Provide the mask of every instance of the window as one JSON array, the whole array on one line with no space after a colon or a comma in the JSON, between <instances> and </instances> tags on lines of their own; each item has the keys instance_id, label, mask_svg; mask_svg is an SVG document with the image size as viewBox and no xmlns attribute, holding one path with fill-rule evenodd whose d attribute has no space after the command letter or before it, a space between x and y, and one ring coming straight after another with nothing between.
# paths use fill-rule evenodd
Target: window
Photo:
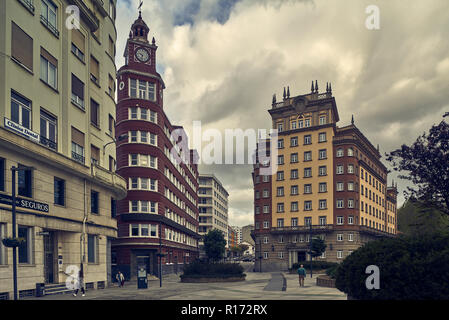
<instances>
[{"instance_id":1,"label":"window","mask_svg":"<svg viewBox=\"0 0 449 320\"><path fill-rule=\"evenodd\" d=\"M277 196L284 196L284 187L277 187Z\"/></svg>"},{"instance_id":2,"label":"window","mask_svg":"<svg viewBox=\"0 0 449 320\"><path fill-rule=\"evenodd\" d=\"M99 166L100 164L100 152L99 148L98 148L93 145L91 145L91 164Z\"/></svg>"},{"instance_id":3,"label":"window","mask_svg":"<svg viewBox=\"0 0 449 320\"><path fill-rule=\"evenodd\" d=\"M305 217L304 220L304 224L307 228L308 227L312 224L312 218L310 217Z\"/></svg>"},{"instance_id":4,"label":"window","mask_svg":"<svg viewBox=\"0 0 449 320\"><path fill-rule=\"evenodd\" d=\"M268 243L268 237L265 236L263 239L263 243L266 244Z\"/></svg>"},{"instance_id":5,"label":"window","mask_svg":"<svg viewBox=\"0 0 449 320\"><path fill-rule=\"evenodd\" d=\"M310 168L305 168L304 171L304 177L307 178L312 176L312 169Z\"/></svg>"},{"instance_id":6,"label":"window","mask_svg":"<svg viewBox=\"0 0 449 320\"><path fill-rule=\"evenodd\" d=\"M291 179L297 179L298 177L298 169L295 169L291 170Z\"/></svg>"},{"instance_id":7,"label":"window","mask_svg":"<svg viewBox=\"0 0 449 320\"><path fill-rule=\"evenodd\" d=\"M71 100L72 103L83 110L85 109L84 98L84 83L80 80L74 75L72 73L72 79L71 83L72 87Z\"/></svg>"},{"instance_id":8,"label":"window","mask_svg":"<svg viewBox=\"0 0 449 320\"><path fill-rule=\"evenodd\" d=\"M306 128L311 126L311 119L310 118L306 118L304 123Z\"/></svg>"},{"instance_id":9,"label":"window","mask_svg":"<svg viewBox=\"0 0 449 320\"><path fill-rule=\"evenodd\" d=\"M26 197L32 198L33 180L33 173L32 169L26 169L22 166L19 163L18 178L18 195Z\"/></svg>"},{"instance_id":10,"label":"window","mask_svg":"<svg viewBox=\"0 0 449 320\"><path fill-rule=\"evenodd\" d=\"M6 265L7 263L7 259L6 261L7 256L7 252L6 248L3 244L1 240L0 243L0 265ZM3 239L7 237L6 227L6 223L0 223L0 239Z\"/></svg>"},{"instance_id":11,"label":"window","mask_svg":"<svg viewBox=\"0 0 449 320\"><path fill-rule=\"evenodd\" d=\"M322 226L326 225L326 217L324 216L320 216L319 219L319 225Z\"/></svg>"},{"instance_id":12,"label":"window","mask_svg":"<svg viewBox=\"0 0 449 320\"><path fill-rule=\"evenodd\" d=\"M78 29L74 28L73 28L71 32L72 36L71 51L79 59L84 62L85 53L85 37Z\"/></svg>"},{"instance_id":13,"label":"window","mask_svg":"<svg viewBox=\"0 0 449 320\"><path fill-rule=\"evenodd\" d=\"M326 149L321 149L323 150L319 150L319 157L320 161L322 159L326 159L327 157L327 153Z\"/></svg>"},{"instance_id":14,"label":"window","mask_svg":"<svg viewBox=\"0 0 449 320\"><path fill-rule=\"evenodd\" d=\"M280 228L284 227L284 219L277 219L277 227Z\"/></svg>"},{"instance_id":15,"label":"window","mask_svg":"<svg viewBox=\"0 0 449 320\"><path fill-rule=\"evenodd\" d=\"M319 200L319 209L323 210L326 209L327 209L327 200L325 199L321 200Z\"/></svg>"},{"instance_id":16,"label":"window","mask_svg":"<svg viewBox=\"0 0 449 320\"><path fill-rule=\"evenodd\" d=\"M298 153L295 153L291 154L291 163L297 163L298 161Z\"/></svg>"},{"instance_id":17,"label":"window","mask_svg":"<svg viewBox=\"0 0 449 320\"><path fill-rule=\"evenodd\" d=\"M319 124L322 125L326 124L326 116L324 115L322 116L320 116L319 119Z\"/></svg>"},{"instance_id":18,"label":"window","mask_svg":"<svg viewBox=\"0 0 449 320\"><path fill-rule=\"evenodd\" d=\"M298 202L291 202L291 211L294 212L298 211Z\"/></svg>"},{"instance_id":19,"label":"window","mask_svg":"<svg viewBox=\"0 0 449 320\"><path fill-rule=\"evenodd\" d=\"M325 166L320 166L319 169L319 176L326 176L327 174L327 167Z\"/></svg>"},{"instance_id":20,"label":"window","mask_svg":"<svg viewBox=\"0 0 449 320\"><path fill-rule=\"evenodd\" d=\"M349 156L353 156L354 154L353 148L348 148L347 151L347 155Z\"/></svg>"},{"instance_id":21,"label":"window","mask_svg":"<svg viewBox=\"0 0 449 320\"><path fill-rule=\"evenodd\" d=\"M284 252L278 252L278 257L279 259L283 259L284 257Z\"/></svg>"},{"instance_id":22,"label":"window","mask_svg":"<svg viewBox=\"0 0 449 320\"><path fill-rule=\"evenodd\" d=\"M344 191L344 183L342 182L337 182L336 187L336 191Z\"/></svg>"},{"instance_id":23,"label":"window","mask_svg":"<svg viewBox=\"0 0 449 320\"><path fill-rule=\"evenodd\" d=\"M99 193L93 190L91 190L91 213L95 214L99 214Z\"/></svg>"},{"instance_id":24,"label":"window","mask_svg":"<svg viewBox=\"0 0 449 320\"><path fill-rule=\"evenodd\" d=\"M57 29L57 8L55 4L50 0L42 0L41 14L40 19L41 17L41 22L53 33L57 36L59 36L59 33Z\"/></svg>"},{"instance_id":25,"label":"window","mask_svg":"<svg viewBox=\"0 0 449 320\"><path fill-rule=\"evenodd\" d=\"M352 233L348 233L348 241L354 241L354 234Z\"/></svg>"},{"instance_id":26,"label":"window","mask_svg":"<svg viewBox=\"0 0 449 320\"><path fill-rule=\"evenodd\" d=\"M344 169L343 165L337 165L336 170L336 174L342 174L344 173Z\"/></svg>"},{"instance_id":27,"label":"window","mask_svg":"<svg viewBox=\"0 0 449 320\"><path fill-rule=\"evenodd\" d=\"M100 84L100 76L99 63L97 59L92 56L91 55L90 64L90 78L93 82L99 86Z\"/></svg>"},{"instance_id":28,"label":"window","mask_svg":"<svg viewBox=\"0 0 449 320\"><path fill-rule=\"evenodd\" d=\"M33 69L33 39L27 34L19 27L12 21L12 25L11 50L11 55L13 59L21 64L28 69L32 71Z\"/></svg>"},{"instance_id":29,"label":"window","mask_svg":"<svg viewBox=\"0 0 449 320\"><path fill-rule=\"evenodd\" d=\"M262 181L265 182L269 182L269 176L267 175L263 175L262 177Z\"/></svg>"},{"instance_id":30,"label":"window","mask_svg":"<svg viewBox=\"0 0 449 320\"><path fill-rule=\"evenodd\" d=\"M308 194L312 193L312 191L311 184L305 184L304 187L304 194Z\"/></svg>"},{"instance_id":31,"label":"window","mask_svg":"<svg viewBox=\"0 0 449 320\"><path fill-rule=\"evenodd\" d=\"M284 212L284 203L278 203L277 206L277 212L281 213Z\"/></svg>"},{"instance_id":32,"label":"window","mask_svg":"<svg viewBox=\"0 0 449 320\"><path fill-rule=\"evenodd\" d=\"M6 171L5 173L6 165L6 161L4 158L0 158L0 191L5 191L5 183Z\"/></svg>"},{"instance_id":33,"label":"window","mask_svg":"<svg viewBox=\"0 0 449 320\"><path fill-rule=\"evenodd\" d=\"M31 101L28 100L11 91L11 120L16 123L19 124L28 129L31 129L31 123L32 119L31 112Z\"/></svg>"},{"instance_id":34,"label":"window","mask_svg":"<svg viewBox=\"0 0 449 320\"><path fill-rule=\"evenodd\" d=\"M327 192L327 183L319 183L319 191L320 193Z\"/></svg>"},{"instance_id":35,"label":"window","mask_svg":"<svg viewBox=\"0 0 449 320\"><path fill-rule=\"evenodd\" d=\"M117 204L116 199L115 199L111 197L111 217L114 218L116 217L117 211Z\"/></svg>"},{"instance_id":36,"label":"window","mask_svg":"<svg viewBox=\"0 0 449 320\"><path fill-rule=\"evenodd\" d=\"M284 163L284 156L282 155L278 155L278 165L283 165Z\"/></svg>"},{"instance_id":37,"label":"window","mask_svg":"<svg viewBox=\"0 0 449 320\"><path fill-rule=\"evenodd\" d=\"M292 187L291 185L291 195L298 195L298 187L297 185L293 185Z\"/></svg>"},{"instance_id":38,"label":"window","mask_svg":"<svg viewBox=\"0 0 449 320\"><path fill-rule=\"evenodd\" d=\"M294 227L298 226L298 218L291 218L291 226Z\"/></svg>"},{"instance_id":39,"label":"window","mask_svg":"<svg viewBox=\"0 0 449 320\"><path fill-rule=\"evenodd\" d=\"M338 198L336 207L339 208L344 208L344 201L343 199L339 199Z\"/></svg>"},{"instance_id":40,"label":"window","mask_svg":"<svg viewBox=\"0 0 449 320\"><path fill-rule=\"evenodd\" d=\"M57 150L57 119L45 111L41 110L40 115L40 143L54 150Z\"/></svg>"},{"instance_id":41,"label":"window","mask_svg":"<svg viewBox=\"0 0 449 320\"><path fill-rule=\"evenodd\" d=\"M57 89L57 79L58 61L50 54L44 49L41 46L40 67L40 79L46 83L51 87L55 89Z\"/></svg>"},{"instance_id":42,"label":"window","mask_svg":"<svg viewBox=\"0 0 449 320\"><path fill-rule=\"evenodd\" d=\"M114 2L111 0L109 2L109 15L114 22L116 16L115 15L115 9Z\"/></svg>"},{"instance_id":43,"label":"window","mask_svg":"<svg viewBox=\"0 0 449 320\"><path fill-rule=\"evenodd\" d=\"M264 252L263 257L264 259L268 259L268 252Z\"/></svg>"},{"instance_id":44,"label":"window","mask_svg":"<svg viewBox=\"0 0 449 320\"><path fill-rule=\"evenodd\" d=\"M26 240L18 247L18 262L21 264L32 264L33 242L33 231L32 233L33 228L19 225L18 228L18 232L17 234L18 238L22 238Z\"/></svg>"},{"instance_id":45,"label":"window","mask_svg":"<svg viewBox=\"0 0 449 320\"><path fill-rule=\"evenodd\" d=\"M278 173L277 171L277 180L280 181L284 180L284 173L283 171L279 171Z\"/></svg>"},{"instance_id":46,"label":"window","mask_svg":"<svg viewBox=\"0 0 449 320\"><path fill-rule=\"evenodd\" d=\"M263 213L265 214L269 213L269 205L264 205L263 208Z\"/></svg>"},{"instance_id":47,"label":"window","mask_svg":"<svg viewBox=\"0 0 449 320\"><path fill-rule=\"evenodd\" d=\"M304 138L304 145L308 145L312 143L311 140L311 135L305 135Z\"/></svg>"},{"instance_id":48,"label":"window","mask_svg":"<svg viewBox=\"0 0 449 320\"><path fill-rule=\"evenodd\" d=\"M312 201L305 201L304 204L304 209L305 211L309 211L312 210Z\"/></svg>"},{"instance_id":49,"label":"window","mask_svg":"<svg viewBox=\"0 0 449 320\"><path fill-rule=\"evenodd\" d=\"M291 140L291 147L299 146L298 145L298 137L292 137Z\"/></svg>"},{"instance_id":50,"label":"window","mask_svg":"<svg viewBox=\"0 0 449 320\"><path fill-rule=\"evenodd\" d=\"M263 227L264 229L268 229L269 227L269 222L268 221L264 221L263 223Z\"/></svg>"},{"instance_id":51,"label":"window","mask_svg":"<svg viewBox=\"0 0 449 320\"><path fill-rule=\"evenodd\" d=\"M343 234L337 234L337 241L343 241Z\"/></svg>"},{"instance_id":52,"label":"window","mask_svg":"<svg viewBox=\"0 0 449 320\"><path fill-rule=\"evenodd\" d=\"M110 135L114 136L115 121L112 115L109 114L108 123L108 130Z\"/></svg>"},{"instance_id":53,"label":"window","mask_svg":"<svg viewBox=\"0 0 449 320\"><path fill-rule=\"evenodd\" d=\"M296 121L292 121L291 124L291 129L293 130L297 128L297 125Z\"/></svg>"},{"instance_id":54,"label":"window","mask_svg":"<svg viewBox=\"0 0 449 320\"><path fill-rule=\"evenodd\" d=\"M278 123L277 126L278 132L282 132L283 130L283 123Z\"/></svg>"},{"instance_id":55,"label":"window","mask_svg":"<svg viewBox=\"0 0 449 320\"><path fill-rule=\"evenodd\" d=\"M311 161L312 159L312 155L311 151L306 151L308 152L304 152L304 161Z\"/></svg>"},{"instance_id":56,"label":"window","mask_svg":"<svg viewBox=\"0 0 449 320\"><path fill-rule=\"evenodd\" d=\"M348 224L352 225L354 222L354 217L352 216L348 216Z\"/></svg>"},{"instance_id":57,"label":"window","mask_svg":"<svg viewBox=\"0 0 449 320\"><path fill-rule=\"evenodd\" d=\"M99 121L100 107L98 103L92 99L91 100L90 106L91 108L91 113L90 111L91 119L91 124L92 124L97 127L101 126L100 125Z\"/></svg>"},{"instance_id":58,"label":"window","mask_svg":"<svg viewBox=\"0 0 449 320\"><path fill-rule=\"evenodd\" d=\"M326 142L326 132L321 132L323 133L319 133L319 142Z\"/></svg>"},{"instance_id":59,"label":"window","mask_svg":"<svg viewBox=\"0 0 449 320\"><path fill-rule=\"evenodd\" d=\"M342 216L337 216L337 225L343 225L344 223L344 217Z\"/></svg>"},{"instance_id":60,"label":"window","mask_svg":"<svg viewBox=\"0 0 449 320\"><path fill-rule=\"evenodd\" d=\"M98 240L98 236L89 234L88 237L88 263L98 263L98 249L99 245Z\"/></svg>"},{"instance_id":61,"label":"window","mask_svg":"<svg viewBox=\"0 0 449 320\"><path fill-rule=\"evenodd\" d=\"M348 191L354 191L354 182L348 182Z\"/></svg>"},{"instance_id":62,"label":"window","mask_svg":"<svg viewBox=\"0 0 449 320\"><path fill-rule=\"evenodd\" d=\"M54 203L58 205L64 206L65 204L65 181L56 177L54 179Z\"/></svg>"},{"instance_id":63,"label":"window","mask_svg":"<svg viewBox=\"0 0 449 320\"><path fill-rule=\"evenodd\" d=\"M108 92L110 96L114 98L115 90L115 82L113 77L109 74L108 77Z\"/></svg>"},{"instance_id":64,"label":"window","mask_svg":"<svg viewBox=\"0 0 449 320\"><path fill-rule=\"evenodd\" d=\"M353 174L354 172L354 165L350 164L348 166L348 170L346 171L350 174Z\"/></svg>"},{"instance_id":65,"label":"window","mask_svg":"<svg viewBox=\"0 0 449 320\"><path fill-rule=\"evenodd\" d=\"M269 197L269 193L268 189L264 189L263 192L263 196L264 198L268 198Z\"/></svg>"},{"instance_id":66,"label":"window","mask_svg":"<svg viewBox=\"0 0 449 320\"><path fill-rule=\"evenodd\" d=\"M344 150L342 148L339 148L338 150L337 148L336 157L343 157L344 155Z\"/></svg>"},{"instance_id":67,"label":"window","mask_svg":"<svg viewBox=\"0 0 449 320\"><path fill-rule=\"evenodd\" d=\"M155 84L151 82L143 81L142 80L130 79L130 87L129 96L133 98L143 99L153 101L155 101Z\"/></svg>"},{"instance_id":68,"label":"window","mask_svg":"<svg viewBox=\"0 0 449 320\"><path fill-rule=\"evenodd\" d=\"M115 58L115 48L113 39L112 39L110 35L108 38L109 39L108 48L108 53L111 58Z\"/></svg>"},{"instance_id":69,"label":"window","mask_svg":"<svg viewBox=\"0 0 449 320\"><path fill-rule=\"evenodd\" d=\"M343 251L342 250L338 250L337 253L337 257L338 259L342 259L343 257Z\"/></svg>"},{"instance_id":70,"label":"window","mask_svg":"<svg viewBox=\"0 0 449 320\"><path fill-rule=\"evenodd\" d=\"M84 164L85 160L84 155L84 134L78 130L72 127L72 159L81 163Z\"/></svg>"},{"instance_id":71,"label":"window","mask_svg":"<svg viewBox=\"0 0 449 320\"><path fill-rule=\"evenodd\" d=\"M278 142L278 149L280 149L284 148L284 140L283 139L279 139Z\"/></svg>"}]
</instances>

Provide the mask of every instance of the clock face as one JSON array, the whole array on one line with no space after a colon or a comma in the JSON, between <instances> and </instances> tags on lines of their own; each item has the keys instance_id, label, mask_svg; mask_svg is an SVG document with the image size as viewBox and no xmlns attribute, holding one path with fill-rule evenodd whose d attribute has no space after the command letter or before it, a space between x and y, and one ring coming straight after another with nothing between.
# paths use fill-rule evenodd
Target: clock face
<instances>
[{"instance_id":1,"label":"clock face","mask_svg":"<svg viewBox=\"0 0 449 320\"><path fill-rule=\"evenodd\" d=\"M148 51L142 48L141 48L136 51L136 57L139 61L143 62L147 62L149 59L149 55Z\"/></svg>"}]
</instances>

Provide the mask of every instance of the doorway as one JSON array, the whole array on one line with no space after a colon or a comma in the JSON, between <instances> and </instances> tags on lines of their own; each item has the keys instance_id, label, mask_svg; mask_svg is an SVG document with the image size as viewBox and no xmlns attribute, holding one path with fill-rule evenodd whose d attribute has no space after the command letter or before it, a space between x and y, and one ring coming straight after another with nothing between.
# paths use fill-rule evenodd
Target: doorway
<instances>
[{"instance_id":1,"label":"doorway","mask_svg":"<svg viewBox=\"0 0 449 320\"><path fill-rule=\"evenodd\" d=\"M55 240L54 232L48 231L44 234L43 238L44 244L44 272L45 282L46 284L50 284L54 283L55 279L55 273L54 275L55 267L55 258L54 260L55 254L54 252L55 246L54 244Z\"/></svg>"},{"instance_id":2,"label":"doorway","mask_svg":"<svg viewBox=\"0 0 449 320\"><path fill-rule=\"evenodd\" d=\"M144 256L137 256L136 259L137 270L139 270L142 266L147 272L147 274L150 274L150 259L148 255Z\"/></svg>"},{"instance_id":3,"label":"doorway","mask_svg":"<svg viewBox=\"0 0 449 320\"><path fill-rule=\"evenodd\" d=\"M297 252L298 256L298 262L302 262L306 261L306 253L303 251L299 251Z\"/></svg>"}]
</instances>

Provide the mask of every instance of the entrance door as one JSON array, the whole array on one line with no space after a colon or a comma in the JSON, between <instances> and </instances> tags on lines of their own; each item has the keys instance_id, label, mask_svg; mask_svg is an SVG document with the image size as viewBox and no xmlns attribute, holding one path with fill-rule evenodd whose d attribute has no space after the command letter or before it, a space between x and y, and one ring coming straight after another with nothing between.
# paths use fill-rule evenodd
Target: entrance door
<instances>
[{"instance_id":1,"label":"entrance door","mask_svg":"<svg viewBox=\"0 0 449 320\"><path fill-rule=\"evenodd\" d=\"M298 262L302 262L306 261L306 253L304 252L299 251L298 254Z\"/></svg>"},{"instance_id":2,"label":"entrance door","mask_svg":"<svg viewBox=\"0 0 449 320\"><path fill-rule=\"evenodd\" d=\"M44 269L45 283L48 284L54 283L55 278L54 275L55 266L54 253L54 232L49 232L49 234L48 235L44 235Z\"/></svg>"}]
</instances>

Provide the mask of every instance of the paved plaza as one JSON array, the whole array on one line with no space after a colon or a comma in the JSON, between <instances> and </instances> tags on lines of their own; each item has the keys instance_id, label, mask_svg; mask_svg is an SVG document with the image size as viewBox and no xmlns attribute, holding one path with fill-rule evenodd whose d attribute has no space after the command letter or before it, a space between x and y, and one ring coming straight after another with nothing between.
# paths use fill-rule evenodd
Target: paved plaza
<instances>
[{"instance_id":1,"label":"paved plaza","mask_svg":"<svg viewBox=\"0 0 449 320\"><path fill-rule=\"evenodd\" d=\"M347 300L347 295L334 288L330 288L320 287L316 285L316 274L311 279L310 276L305 279L305 286L300 288L297 275L283 272L263 273L258 273L246 271L247 276L245 282L213 283L181 283L178 275L172 274L164 277L162 288L159 285L159 280L149 281L149 285L148 289L137 289L137 282L126 282L124 287L120 288L116 286L100 290L88 290L83 298L80 293L76 298L69 294L47 296L40 298L26 298L26 300L32 299L41 300L155 300Z\"/></svg>"}]
</instances>

